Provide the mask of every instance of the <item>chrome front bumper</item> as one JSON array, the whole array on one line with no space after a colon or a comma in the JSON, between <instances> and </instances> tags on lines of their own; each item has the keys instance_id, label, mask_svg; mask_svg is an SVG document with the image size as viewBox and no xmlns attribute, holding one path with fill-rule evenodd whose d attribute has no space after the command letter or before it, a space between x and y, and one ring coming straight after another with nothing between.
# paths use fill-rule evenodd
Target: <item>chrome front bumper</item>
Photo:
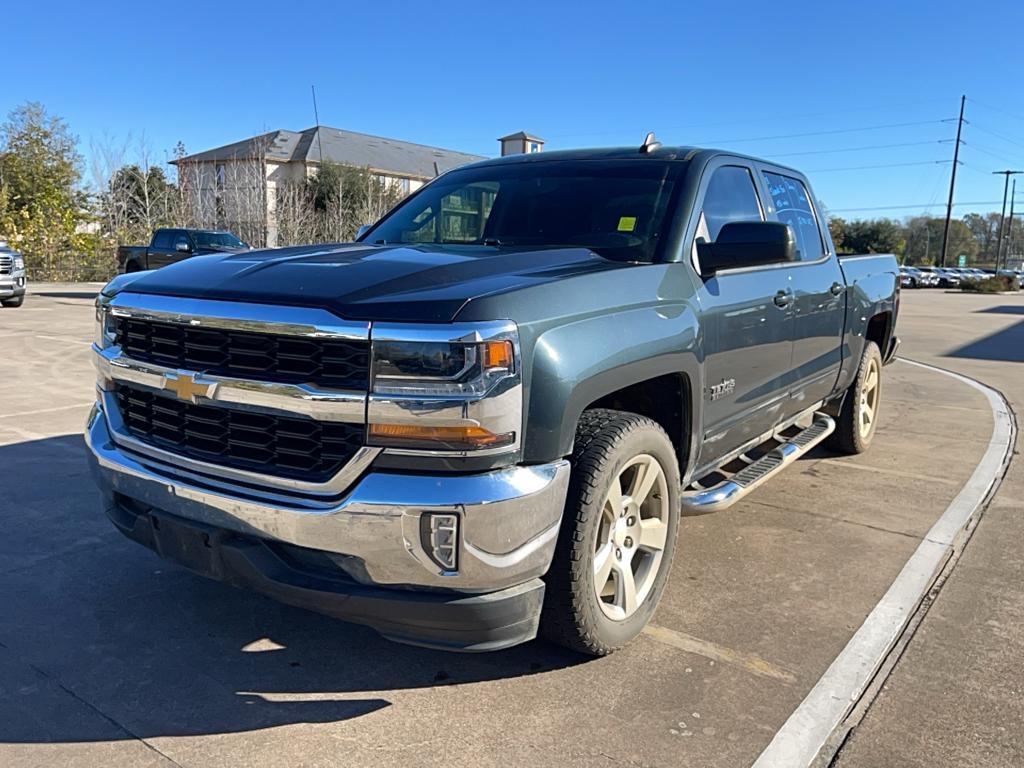
<instances>
[{"instance_id":1,"label":"chrome front bumper","mask_svg":"<svg viewBox=\"0 0 1024 768\"><path fill-rule=\"evenodd\" d=\"M0 298L8 298L26 293L26 281L23 273L20 272L13 275L6 275L0 276Z\"/></svg>"},{"instance_id":2,"label":"chrome front bumper","mask_svg":"<svg viewBox=\"0 0 1024 768\"><path fill-rule=\"evenodd\" d=\"M368 472L340 499L329 505L306 506L287 500L256 499L243 485L232 491L226 482L205 482L202 475L177 471L174 466L116 445L103 409L97 404L88 418L86 436L92 470L110 507L114 493L173 515L242 534L326 552L353 579L366 585L447 588L470 592L488 592L520 584L546 573L553 555L569 480L569 463L564 460L538 466L517 466L476 475L433 475ZM423 550L420 519L424 512L447 512L460 516L458 571L443 572Z\"/></svg>"}]
</instances>

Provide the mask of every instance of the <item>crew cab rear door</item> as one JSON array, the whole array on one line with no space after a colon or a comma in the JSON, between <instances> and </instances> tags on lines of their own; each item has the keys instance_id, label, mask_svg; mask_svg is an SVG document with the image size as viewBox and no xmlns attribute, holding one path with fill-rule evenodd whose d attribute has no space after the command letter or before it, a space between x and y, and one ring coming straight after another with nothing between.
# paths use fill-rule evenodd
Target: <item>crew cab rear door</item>
<instances>
[{"instance_id":1,"label":"crew cab rear door","mask_svg":"<svg viewBox=\"0 0 1024 768\"><path fill-rule=\"evenodd\" d=\"M721 270L699 281L698 292L704 326L705 384L703 395L703 445L699 462L704 463L723 456L773 428L782 418L790 388L793 335L793 296L787 264ZM753 166L745 160L724 157L712 159L702 174L698 195L696 231L689 245L692 262L700 275L697 242L714 242L726 222L765 220L765 208Z\"/></svg>"},{"instance_id":2,"label":"crew cab rear door","mask_svg":"<svg viewBox=\"0 0 1024 768\"><path fill-rule=\"evenodd\" d=\"M176 229L162 229L155 232L151 245L148 251L148 268L153 269L165 266L179 259L175 249L175 241L185 236L184 230Z\"/></svg>"},{"instance_id":3,"label":"crew cab rear door","mask_svg":"<svg viewBox=\"0 0 1024 768\"><path fill-rule=\"evenodd\" d=\"M814 405L832 393L836 385L842 362L842 345L846 307L846 285L823 218L819 215L807 182L792 171L759 164L757 169L766 193L765 198L767 217L788 224L793 231L798 249L798 260L787 267L793 292L794 335L792 365L794 377L786 415L794 415Z\"/></svg>"}]
</instances>

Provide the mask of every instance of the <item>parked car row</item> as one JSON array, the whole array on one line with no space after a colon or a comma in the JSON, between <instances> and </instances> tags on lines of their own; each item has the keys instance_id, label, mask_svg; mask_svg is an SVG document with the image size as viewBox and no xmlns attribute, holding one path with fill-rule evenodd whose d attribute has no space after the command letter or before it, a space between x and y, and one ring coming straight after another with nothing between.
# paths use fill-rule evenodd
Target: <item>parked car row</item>
<instances>
[{"instance_id":1,"label":"parked car row","mask_svg":"<svg viewBox=\"0 0 1024 768\"><path fill-rule=\"evenodd\" d=\"M991 277L996 274L995 270L985 270L974 267L958 267L912 266L905 265L900 267L900 283L903 288L957 288L966 280L981 280ZM998 274L1009 276L1024 280L1024 271L1019 270L1001 269Z\"/></svg>"}]
</instances>

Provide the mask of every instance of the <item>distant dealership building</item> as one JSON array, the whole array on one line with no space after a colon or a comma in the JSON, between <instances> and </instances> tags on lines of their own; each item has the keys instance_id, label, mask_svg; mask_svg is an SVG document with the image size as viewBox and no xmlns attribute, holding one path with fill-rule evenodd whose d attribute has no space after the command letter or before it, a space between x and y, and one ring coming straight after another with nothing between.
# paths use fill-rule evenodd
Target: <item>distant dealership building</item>
<instances>
[{"instance_id":1,"label":"distant dealership building","mask_svg":"<svg viewBox=\"0 0 1024 768\"><path fill-rule=\"evenodd\" d=\"M386 183L398 186L405 195L417 189L440 172L483 159L482 156L322 126L299 131L278 130L174 160L180 184L197 210L197 218L227 225L244 220L265 232L266 245L272 247L277 243L276 211L279 190L291 183L304 181L315 173L321 162L342 164L368 169ZM527 148L535 142L520 142L525 151L538 151ZM502 139L502 151L506 153L506 142Z\"/></svg>"}]
</instances>

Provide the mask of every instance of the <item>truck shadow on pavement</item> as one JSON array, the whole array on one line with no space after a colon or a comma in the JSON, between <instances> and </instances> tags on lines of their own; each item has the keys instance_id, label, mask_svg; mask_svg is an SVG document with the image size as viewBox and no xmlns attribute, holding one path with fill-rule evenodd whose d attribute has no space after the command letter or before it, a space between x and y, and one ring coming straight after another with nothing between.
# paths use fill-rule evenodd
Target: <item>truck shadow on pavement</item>
<instances>
[{"instance_id":1,"label":"truck shadow on pavement","mask_svg":"<svg viewBox=\"0 0 1024 768\"><path fill-rule=\"evenodd\" d=\"M1014 325L979 339L950 352L945 356L949 357L1014 362L1024 362L1024 320ZM1004 314L1018 314L1015 312L1007 312Z\"/></svg>"},{"instance_id":2,"label":"truck shadow on pavement","mask_svg":"<svg viewBox=\"0 0 1024 768\"><path fill-rule=\"evenodd\" d=\"M1002 305L988 308L981 310L976 310L977 313L984 314L999 314L1020 315L1024 315L1024 304L1019 305Z\"/></svg>"},{"instance_id":3,"label":"truck shadow on pavement","mask_svg":"<svg viewBox=\"0 0 1024 768\"><path fill-rule=\"evenodd\" d=\"M0 446L0 463L16 480L0 504L0 607L0 743L86 742L244 732L289 724L340 722L390 707L389 692L524 676L581 663L582 657L539 641L502 652L476 655L449 654L390 643L368 629L287 606L189 573L123 538L103 516L86 464L84 443L78 434Z\"/></svg>"}]
</instances>

